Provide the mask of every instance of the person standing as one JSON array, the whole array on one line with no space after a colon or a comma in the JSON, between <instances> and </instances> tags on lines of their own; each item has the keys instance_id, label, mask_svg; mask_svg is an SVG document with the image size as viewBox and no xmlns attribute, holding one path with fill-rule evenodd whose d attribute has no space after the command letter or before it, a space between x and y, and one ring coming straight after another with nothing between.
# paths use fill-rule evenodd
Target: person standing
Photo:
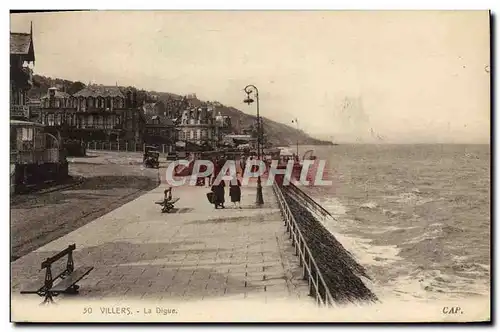
<instances>
[{"instance_id":1,"label":"person standing","mask_svg":"<svg viewBox=\"0 0 500 332\"><path fill-rule=\"evenodd\" d=\"M230 183L230 187L229 192L231 199L231 201L236 209L237 206L240 210L241 208L240 202L241 200L241 183L240 181L237 177L235 182L233 179Z\"/></svg>"},{"instance_id":2,"label":"person standing","mask_svg":"<svg viewBox=\"0 0 500 332\"><path fill-rule=\"evenodd\" d=\"M211 189L214 194L214 201L213 203L215 207L216 210L219 207L223 208L222 209L226 208L224 207L225 197L225 191L224 189L225 185L224 180L221 180L218 184L214 183L213 184Z\"/></svg>"}]
</instances>

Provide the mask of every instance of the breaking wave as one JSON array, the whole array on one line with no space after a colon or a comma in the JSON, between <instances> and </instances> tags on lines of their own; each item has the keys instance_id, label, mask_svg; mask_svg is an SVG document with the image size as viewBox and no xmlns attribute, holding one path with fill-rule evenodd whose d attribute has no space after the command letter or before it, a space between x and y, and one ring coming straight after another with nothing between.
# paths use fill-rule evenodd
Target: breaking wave
<instances>
[{"instance_id":1,"label":"breaking wave","mask_svg":"<svg viewBox=\"0 0 500 332\"><path fill-rule=\"evenodd\" d=\"M432 299L437 300L461 298L469 296L483 296L489 293L489 284L485 282L476 282L475 277L489 274L490 268L487 264L473 263L466 257L448 254L442 251L439 242L464 232L461 227L439 223L433 223L423 228L417 225L413 226L385 225L360 223L349 216L349 209L341 203L339 199L330 197L318 201L333 215L333 219L323 219L322 223L355 258L358 262L364 266L373 280L367 283L368 287L379 296L380 300L395 298L403 300ZM395 196L398 203L421 205L433 200L422 197L418 191ZM369 202L358 205L359 208L397 218L404 212L381 208L376 202ZM381 237L394 237L401 238L401 243L384 245L375 240ZM360 228L363 232L357 234ZM368 238L367 233L373 235ZM420 262L424 265L416 265ZM437 263L428 262L433 260Z\"/></svg>"},{"instance_id":2,"label":"breaking wave","mask_svg":"<svg viewBox=\"0 0 500 332\"><path fill-rule=\"evenodd\" d=\"M360 205L360 208L373 209L377 208L378 206L378 204L374 202L370 201L372 202L368 202Z\"/></svg>"}]
</instances>

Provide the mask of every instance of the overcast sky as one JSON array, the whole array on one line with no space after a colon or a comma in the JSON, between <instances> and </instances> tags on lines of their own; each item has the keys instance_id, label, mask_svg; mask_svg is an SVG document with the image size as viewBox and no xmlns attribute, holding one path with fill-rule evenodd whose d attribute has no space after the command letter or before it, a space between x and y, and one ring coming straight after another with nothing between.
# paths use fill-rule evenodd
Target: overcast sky
<instances>
[{"instance_id":1,"label":"overcast sky","mask_svg":"<svg viewBox=\"0 0 500 332\"><path fill-rule=\"evenodd\" d=\"M245 96L242 90L247 84L256 84L260 91L261 114L271 119L292 125L291 120L297 116L300 128L314 136L341 142L378 142L401 143L424 142L488 143L490 133L489 74L489 12L349 12L161 12L103 12L26 14L11 14L11 32L29 32L30 21L33 21L36 59L35 72L47 76L106 84L132 85L139 88L183 94L194 93L202 100L216 100L249 113L255 112L255 107L241 103Z\"/></svg>"}]
</instances>

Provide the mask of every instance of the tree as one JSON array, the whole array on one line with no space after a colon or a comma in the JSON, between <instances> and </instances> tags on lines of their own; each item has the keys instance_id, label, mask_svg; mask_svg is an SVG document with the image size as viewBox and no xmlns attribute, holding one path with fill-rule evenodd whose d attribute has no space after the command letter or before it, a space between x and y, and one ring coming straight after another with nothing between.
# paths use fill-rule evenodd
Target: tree
<instances>
[{"instance_id":1,"label":"tree","mask_svg":"<svg viewBox=\"0 0 500 332\"><path fill-rule=\"evenodd\" d=\"M79 81L75 81L77 82L72 82L67 89L67 91L66 92L71 95L72 95L81 90L86 86L85 84Z\"/></svg>"}]
</instances>

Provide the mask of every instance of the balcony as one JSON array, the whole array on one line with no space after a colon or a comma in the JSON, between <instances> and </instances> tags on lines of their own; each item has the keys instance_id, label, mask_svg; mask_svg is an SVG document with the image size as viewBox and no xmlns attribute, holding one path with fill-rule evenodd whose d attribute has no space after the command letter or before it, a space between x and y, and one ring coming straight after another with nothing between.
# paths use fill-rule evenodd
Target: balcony
<instances>
[{"instance_id":1,"label":"balcony","mask_svg":"<svg viewBox=\"0 0 500 332\"><path fill-rule=\"evenodd\" d=\"M86 105L79 107L79 111L94 114L110 113L114 113L116 114L121 113L127 109L123 107L115 107L111 108L107 107L99 107L91 106L93 107L88 107Z\"/></svg>"},{"instance_id":2,"label":"balcony","mask_svg":"<svg viewBox=\"0 0 500 332\"><path fill-rule=\"evenodd\" d=\"M29 107L26 105L11 105L10 108L10 117L13 118L28 118L29 116Z\"/></svg>"},{"instance_id":3,"label":"balcony","mask_svg":"<svg viewBox=\"0 0 500 332\"><path fill-rule=\"evenodd\" d=\"M106 125L102 124L78 124L76 127L79 129L101 130L119 130L123 129L123 126L119 124L115 125L107 124Z\"/></svg>"}]
</instances>

